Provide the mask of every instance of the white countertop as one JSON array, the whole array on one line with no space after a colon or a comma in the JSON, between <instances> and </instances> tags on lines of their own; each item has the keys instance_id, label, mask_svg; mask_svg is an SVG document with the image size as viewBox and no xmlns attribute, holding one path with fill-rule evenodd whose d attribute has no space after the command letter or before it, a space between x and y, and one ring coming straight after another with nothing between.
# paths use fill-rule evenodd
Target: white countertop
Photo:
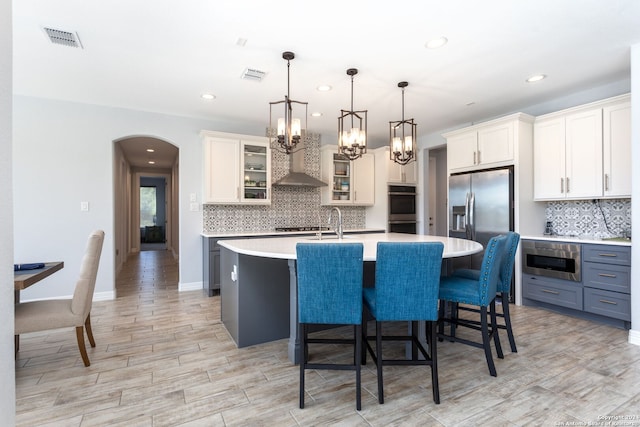
<instances>
[{"instance_id":1,"label":"white countertop","mask_svg":"<svg viewBox=\"0 0 640 427\"><path fill-rule=\"evenodd\" d=\"M480 252L483 248L481 244L473 241L461 239L437 236L396 233L369 233L367 234L346 234L342 240L335 238L324 238L320 241L314 236L292 236L277 238L262 238L223 240L219 242L220 245L237 253L241 254L261 257L285 259L296 259L296 244L301 242L308 243L331 243L335 244L356 242L364 244L364 261L376 261L376 248L378 242L442 242L444 246L443 258L455 257L469 255Z\"/></svg>"},{"instance_id":2,"label":"white countertop","mask_svg":"<svg viewBox=\"0 0 640 427\"><path fill-rule=\"evenodd\" d=\"M594 236L574 236L552 235L522 235L520 239L533 240L558 241L576 243L603 244L610 245L627 246L631 246L631 240L605 240L593 237Z\"/></svg>"},{"instance_id":3,"label":"white countertop","mask_svg":"<svg viewBox=\"0 0 640 427\"><path fill-rule=\"evenodd\" d=\"M201 236L208 238L237 238L248 237L271 236L281 236L283 237L301 235L307 235L317 233L317 231L266 231L264 232L202 232ZM359 229L345 230L344 233L346 234L380 232L385 232L384 229L366 229ZM334 231L328 230L322 230L323 235L335 235Z\"/></svg>"}]
</instances>

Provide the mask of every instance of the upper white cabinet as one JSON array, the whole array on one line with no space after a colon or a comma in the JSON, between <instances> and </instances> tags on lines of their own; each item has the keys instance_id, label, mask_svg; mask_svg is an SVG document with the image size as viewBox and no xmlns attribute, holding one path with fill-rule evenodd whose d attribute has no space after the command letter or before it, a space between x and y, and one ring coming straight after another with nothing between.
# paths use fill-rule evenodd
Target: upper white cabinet
<instances>
[{"instance_id":1,"label":"upper white cabinet","mask_svg":"<svg viewBox=\"0 0 640 427\"><path fill-rule=\"evenodd\" d=\"M322 180L330 185L321 188L321 201L323 205L349 205L368 206L374 204L375 182L374 183L375 164L374 155L367 153L353 161L337 153L336 147L326 145L321 147L321 172Z\"/></svg>"},{"instance_id":2,"label":"upper white cabinet","mask_svg":"<svg viewBox=\"0 0 640 427\"><path fill-rule=\"evenodd\" d=\"M519 113L447 133L443 135L447 141L447 169L452 173L514 164L518 135L518 124L522 121L532 123L533 117Z\"/></svg>"},{"instance_id":3,"label":"upper white cabinet","mask_svg":"<svg viewBox=\"0 0 640 427\"><path fill-rule=\"evenodd\" d=\"M631 197L631 103L627 100L616 105L603 107L603 162L604 184L603 193L605 197Z\"/></svg>"},{"instance_id":4,"label":"upper white cabinet","mask_svg":"<svg viewBox=\"0 0 640 427\"><path fill-rule=\"evenodd\" d=\"M204 191L203 202L214 204L269 204L271 199L271 153L268 138L217 132L203 131L201 134L203 138L204 180Z\"/></svg>"},{"instance_id":5,"label":"upper white cabinet","mask_svg":"<svg viewBox=\"0 0 640 427\"><path fill-rule=\"evenodd\" d=\"M630 106L627 95L581 106L541 116L536 119L534 126L534 199L539 200L585 199L608 197L630 197Z\"/></svg>"},{"instance_id":6,"label":"upper white cabinet","mask_svg":"<svg viewBox=\"0 0 640 427\"><path fill-rule=\"evenodd\" d=\"M388 183L416 184L418 179L417 175L417 161L412 161L405 165L401 165L397 163L390 158L390 148L385 146L385 154L386 158L385 160L387 180Z\"/></svg>"}]
</instances>

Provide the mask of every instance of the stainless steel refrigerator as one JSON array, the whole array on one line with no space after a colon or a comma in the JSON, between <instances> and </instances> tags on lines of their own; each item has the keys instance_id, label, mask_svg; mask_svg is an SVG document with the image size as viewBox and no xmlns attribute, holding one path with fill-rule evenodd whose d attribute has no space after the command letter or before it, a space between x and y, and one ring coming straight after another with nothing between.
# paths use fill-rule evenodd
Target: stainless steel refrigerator
<instances>
[{"instance_id":1,"label":"stainless steel refrigerator","mask_svg":"<svg viewBox=\"0 0 640 427\"><path fill-rule=\"evenodd\" d=\"M514 226L513 167L476 171L467 173L453 174L449 177L449 236L477 241L485 247L491 237L513 230ZM469 268L480 269L485 251L472 256L453 259L450 266L452 269L461 268Z\"/></svg>"}]
</instances>

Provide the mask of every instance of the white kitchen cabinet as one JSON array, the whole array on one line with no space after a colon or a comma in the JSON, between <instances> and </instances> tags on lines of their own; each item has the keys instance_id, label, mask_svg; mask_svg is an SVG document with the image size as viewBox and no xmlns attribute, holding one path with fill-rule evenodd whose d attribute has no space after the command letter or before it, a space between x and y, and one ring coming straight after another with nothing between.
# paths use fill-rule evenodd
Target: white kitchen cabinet
<instances>
[{"instance_id":1,"label":"white kitchen cabinet","mask_svg":"<svg viewBox=\"0 0 640 427\"><path fill-rule=\"evenodd\" d=\"M452 172L477 169L512 164L514 160L515 130L515 119L511 117L500 119L448 133L443 135L447 140L447 161L448 169Z\"/></svg>"},{"instance_id":2,"label":"white kitchen cabinet","mask_svg":"<svg viewBox=\"0 0 640 427\"><path fill-rule=\"evenodd\" d=\"M622 96L537 117L534 126L534 200L589 199L607 197L629 197L631 181L630 144L630 105L625 106L624 99L629 97Z\"/></svg>"},{"instance_id":3,"label":"white kitchen cabinet","mask_svg":"<svg viewBox=\"0 0 640 427\"><path fill-rule=\"evenodd\" d=\"M322 180L330 185L321 188L321 200L323 205L349 205L368 206L374 204L375 183L374 182L375 164L374 155L367 153L355 160L351 161L344 156L337 153L336 146L322 146L321 151L321 172Z\"/></svg>"},{"instance_id":4,"label":"white kitchen cabinet","mask_svg":"<svg viewBox=\"0 0 640 427\"><path fill-rule=\"evenodd\" d=\"M605 197L631 197L631 105L630 101L624 101L619 104L603 108L603 162L604 186L603 193Z\"/></svg>"},{"instance_id":5,"label":"white kitchen cabinet","mask_svg":"<svg viewBox=\"0 0 640 427\"><path fill-rule=\"evenodd\" d=\"M387 182L389 183L416 184L418 179L417 174L417 161L412 161L404 165L399 164L392 160L389 155L390 150L387 146L386 150Z\"/></svg>"},{"instance_id":6,"label":"white kitchen cabinet","mask_svg":"<svg viewBox=\"0 0 640 427\"><path fill-rule=\"evenodd\" d=\"M268 138L217 132L203 131L201 135L203 136L204 182L204 193L203 202L213 204L270 204L271 196L271 153Z\"/></svg>"}]
</instances>

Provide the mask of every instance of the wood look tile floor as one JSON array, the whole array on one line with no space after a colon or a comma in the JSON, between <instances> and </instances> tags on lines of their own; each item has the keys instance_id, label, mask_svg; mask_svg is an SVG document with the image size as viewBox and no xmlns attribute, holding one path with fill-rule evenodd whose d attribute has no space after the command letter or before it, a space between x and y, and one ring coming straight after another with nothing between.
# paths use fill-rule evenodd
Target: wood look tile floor
<instances>
[{"instance_id":1,"label":"wood look tile floor","mask_svg":"<svg viewBox=\"0 0 640 427\"><path fill-rule=\"evenodd\" d=\"M117 299L94 303L91 315L97 347L87 349L92 365L85 369L80 358L73 329L23 335L16 365L16 418L18 426L275 426L347 425L376 426L402 425L439 426L544 426L597 423L603 416L629 416L632 425L640 426L640 347L628 344L626 331L533 308L511 306L519 353L510 353L505 333L501 335L506 358L496 359L497 377L489 376L483 351L458 343L443 342L438 345L441 405L433 404L429 368L422 366L411 367L393 366L384 368L385 404L378 404L375 368L370 360L364 369L362 411L355 411L355 382L353 372L320 371L307 373L306 408L298 408L299 369L287 360L287 340L237 349L220 320L220 296L208 298L203 291L177 292L178 266L167 251L149 251L131 256L117 280ZM317 357L349 358L348 350L325 348L313 353Z\"/></svg>"}]
</instances>

